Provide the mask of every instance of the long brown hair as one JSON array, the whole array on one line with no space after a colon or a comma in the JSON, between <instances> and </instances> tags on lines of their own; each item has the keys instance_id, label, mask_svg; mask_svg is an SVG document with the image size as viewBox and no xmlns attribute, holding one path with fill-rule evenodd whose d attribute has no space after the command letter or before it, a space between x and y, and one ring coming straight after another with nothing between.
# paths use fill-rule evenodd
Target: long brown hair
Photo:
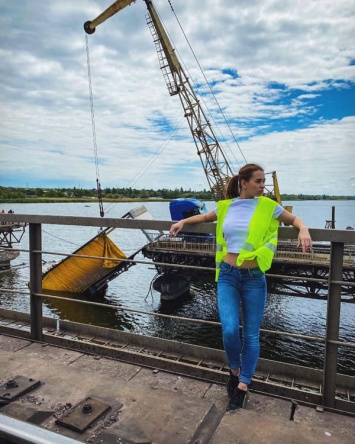
<instances>
[{"instance_id":1,"label":"long brown hair","mask_svg":"<svg viewBox=\"0 0 355 444\"><path fill-rule=\"evenodd\" d=\"M226 198L229 199L239 197L241 192L241 180L249 181L251 178L254 172L259 171L265 171L262 167L256 164L251 163L245 165L239 170L238 174L232 177L229 181L227 185L226 192Z\"/></svg>"}]
</instances>

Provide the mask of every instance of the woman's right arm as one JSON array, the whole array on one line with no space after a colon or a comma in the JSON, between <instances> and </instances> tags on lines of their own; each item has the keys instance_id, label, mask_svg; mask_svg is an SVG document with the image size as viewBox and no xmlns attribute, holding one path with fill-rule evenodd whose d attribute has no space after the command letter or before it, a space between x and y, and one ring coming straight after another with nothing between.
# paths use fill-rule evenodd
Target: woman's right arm
<instances>
[{"instance_id":1,"label":"woman's right arm","mask_svg":"<svg viewBox=\"0 0 355 444\"><path fill-rule=\"evenodd\" d=\"M196 215L185 219L183 219L177 222L172 225L169 231L169 233L171 237L175 237L183 228L185 224L195 224L205 222L213 222L217 220L217 217L214 210L210 211L211 212Z\"/></svg>"}]
</instances>

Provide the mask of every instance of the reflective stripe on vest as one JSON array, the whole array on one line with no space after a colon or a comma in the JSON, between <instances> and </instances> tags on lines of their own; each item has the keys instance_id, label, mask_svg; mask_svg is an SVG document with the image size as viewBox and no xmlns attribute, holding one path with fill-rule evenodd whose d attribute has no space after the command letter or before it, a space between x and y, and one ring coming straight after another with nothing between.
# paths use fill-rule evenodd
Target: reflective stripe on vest
<instances>
[{"instance_id":1,"label":"reflective stripe on vest","mask_svg":"<svg viewBox=\"0 0 355 444\"><path fill-rule=\"evenodd\" d=\"M224 238L223 229L223 223L229 207L233 200L232 198L227 200L222 200L217 203L217 214L216 237L216 250L215 261L216 271L215 280L218 281L219 270L224 257L227 253L226 242Z\"/></svg>"}]
</instances>

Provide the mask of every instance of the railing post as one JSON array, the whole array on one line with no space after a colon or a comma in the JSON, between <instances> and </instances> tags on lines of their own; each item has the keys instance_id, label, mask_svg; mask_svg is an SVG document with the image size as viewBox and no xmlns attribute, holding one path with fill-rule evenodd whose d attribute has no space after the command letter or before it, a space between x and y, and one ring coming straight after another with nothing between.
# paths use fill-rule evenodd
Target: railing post
<instances>
[{"instance_id":1,"label":"railing post","mask_svg":"<svg viewBox=\"0 0 355 444\"><path fill-rule=\"evenodd\" d=\"M340 312L341 308L341 284L331 282L333 281L342 281L343 258L344 250L344 243L332 242L331 246L328 295L326 330L325 357L323 381L323 406L334 408L335 404L336 377L337 371L338 345L330 343L329 340L338 341L339 339Z\"/></svg>"},{"instance_id":2,"label":"railing post","mask_svg":"<svg viewBox=\"0 0 355 444\"><path fill-rule=\"evenodd\" d=\"M30 276L30 304L31 326L31 339L42 341L42 299L39 297L34 295L34 293L42 293L42 253L34 253L34 250L42 251L42 245L41 224L37 223L31 223L29 226L29 242Z\"/></svg>"}]
</instances>

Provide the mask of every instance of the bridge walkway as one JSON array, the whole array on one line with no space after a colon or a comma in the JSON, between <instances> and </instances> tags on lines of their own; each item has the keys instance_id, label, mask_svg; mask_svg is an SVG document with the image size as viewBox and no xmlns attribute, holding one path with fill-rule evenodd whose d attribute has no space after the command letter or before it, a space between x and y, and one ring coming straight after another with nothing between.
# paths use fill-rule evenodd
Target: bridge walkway
<instances>
[{"instance_id":1,"label":"bridge walkway","mask_svg":"<svg viewBox=\"0 0 355 444\"><path fill-rule=\"evenodd\" d=\"M0 334L1 365L0 370L0 385L21 376L35 383L40 382L37 387L8 403L4 403L0 408L0 442L3 436L4 420L24 421L32 429L33 443L43 430L47 435L48 443L55 444L59 436L70 438L78 442L127 444L132 443L178 444L187 443L195 444L264 443L273 444L280 443L330 443L349 444L353 442L355 419L353 415L345 415L300 405L293 411L292 401L252 392L246 409L231 413L224 412L227 401L225 384L206 381L156 369L26 339ZM73 416L83 402L93 404L94 410L102 405L109 406L108 411L87 427L87 415Z\"/></svg>"}]
</instances>

